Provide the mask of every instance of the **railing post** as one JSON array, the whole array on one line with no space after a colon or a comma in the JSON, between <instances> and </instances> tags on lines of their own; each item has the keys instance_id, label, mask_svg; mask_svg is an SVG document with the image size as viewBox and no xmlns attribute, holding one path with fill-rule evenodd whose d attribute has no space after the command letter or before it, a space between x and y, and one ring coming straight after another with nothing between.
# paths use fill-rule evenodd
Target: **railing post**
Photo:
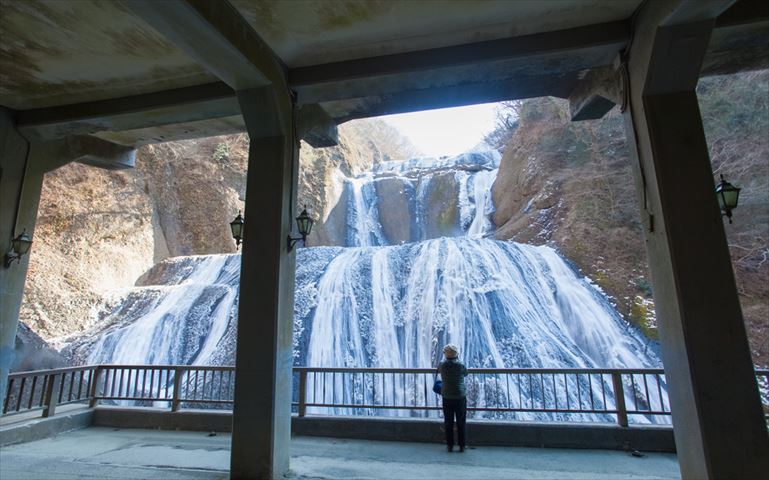
<instances>
[{"instance_id":1,"label":"railing post","mask_svg":"<svg viewBox=\"0 0 769 480\"><path fill-rule=\"evenodd\" d=\"M617 418L618 424L622 427L628 427L628 418L626 408L623 385L621 377L621 372L616 372L616 371L611 374L612 376L613 388L617 413Z\"/></svg>"},{"instance_id":2,"label":"railing post","mask_svg":"<svg viewBox=\"0 0 769 480\"><path fill-rule=\"evenodd\" d=\"M57 402L57 397L56 393L60 387L63 374L58 373L52 375L46 385L44 401L44 408L42 413L42 417L46 418L54 415Z\"/></svg>"},{"instance_id":3,"label":"railing post","mask_svg":"<svg viewBox=\"0 0 769 480\"><path fill-rule=\"evenodd\" d=\"M306 414L306 392L307 374L307 370L300 370L299 385L299 396L298 413L299 417L304 417Z\"/></svg>"},{"instance_id":4,"label":"railing post","mask_svg":"<svg viewBox=\"0 0 769 480\"><path fill-rule=\"evenodd\" d=\"M100 378L102 369L101 370L101 366L96 366L94 370L91 373L91 387L89 393L89 408L93 408L97 405L98 401L97 397L98 391L98 382Z\"/></svg>"},{"instance_id":5,"label":"railing post","mask_svg":"<svg viewBox=\"0 0 769 480\"><path fill-rule=\"evenodd\" d=\"M180 396L181 386L182 372L184 371L177 366L173 368L175 373L174 379L173 386L171 409L174 412L178 411L180 404Z\"/></svg>"}]
</instances>

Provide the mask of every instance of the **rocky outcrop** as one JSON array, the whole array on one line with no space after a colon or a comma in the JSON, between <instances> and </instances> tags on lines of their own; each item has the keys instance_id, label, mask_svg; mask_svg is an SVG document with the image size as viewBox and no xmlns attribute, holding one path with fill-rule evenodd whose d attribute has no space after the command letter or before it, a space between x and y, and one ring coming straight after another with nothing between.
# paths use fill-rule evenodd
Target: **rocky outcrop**
<instances>
[{"instance_id":1,"label":"rocky outcrop","mask_svg":"<svg viewBox=\"0 0 769 480\"><path fill-rule=\"evenodd\" d=\"M379 179L375 184L376 192L379 203L378 212L383 234L391 244L399 244L411 241L417 236L418 230L411 219L412 215L412 207L416 202L415 197L416 193L413 186L399 178L392 177Z\"/></svg>"},{"instance_id":2,"label":"rocky outcrop","mask_svg":"<svg viewBox=\"0 0 769 480\"><path fill-rule=\"evenodd\" d=\"M14 355L14 359L10 366L10 372L41 370L57 368L67 366L68 360L55 349L53 348L26 325L22 323L18 328L15 342Z\"/></svg>"},{"instance_id":3,"label":"rocky outcrop","mask_svg":"<svg viewBox=\"0 0 769 480\"><path fill-rule=\"evenodd\" d=\"M551 98L524 101L518 108L519 121L505 150L493 192L495 207L496 237L529 243L554 245L616 300L618 309L629 319L639 324L649 336L656 337L656 322L634 183L621 115L615 110L600 121L570 123L567 102ZM769 259L769 149L766 133L769 129L769 70L701 79L697 92L715 174L724 173L729 180L744 188L734 224L725 223L747 329L755 364L769 366Z\"/></svg>"},{"instance_id":4,"label":"rocky outcrop","mask_svg":"<svg viewBox=\"0 0 769 480\"><path fill-rule=\"evenodd\" d=\"M172 142L146 146L140 149L136 173L144 182L147 196L153 204L158 220L158 237L165 240L166 248L156 249L155 263L169 256L234 252L235 248L228 224L243 207L246 191L246 176L248 155L248 137L244 134L231 136L213 137L183 142Z\"/></svg>"},{"instance_id":5,"label":"rocky outcrop","mask_svg":"<svg viewBox=\"0 0 769 480\"><path fill-rule=\"evenodd\" d=\"M78 164L70 164L46 174L42 193L20 319L46 339L67 335L90 328L96 319L92 310L99 300L113 290L131 286L138 277L152 265L160 252L165 250L161 235L157 235L157 217L152 200L145 192L146 184L137 171L106 171Z\"/></svg>"},{"instance_id":6,"label":"rocky outcrop","mask_svg":"<svg viewBox=\"0 0 769 480\"><path fill-rule=\"evenodd\" d=\"M656 327L653 307L640 312L636 305L651 299L644 246L641 236L628 151L626 147L622 119L615 110L602 120L594 122L570 122L567 101L550 98L542 98L523 102L519 109L519 125L505 151L492 193L496 209L493 219L498 228L495 238L510 239L526 243L554 245L615 299L619 310L654 338Z\"/></svg>"}]
</instances>

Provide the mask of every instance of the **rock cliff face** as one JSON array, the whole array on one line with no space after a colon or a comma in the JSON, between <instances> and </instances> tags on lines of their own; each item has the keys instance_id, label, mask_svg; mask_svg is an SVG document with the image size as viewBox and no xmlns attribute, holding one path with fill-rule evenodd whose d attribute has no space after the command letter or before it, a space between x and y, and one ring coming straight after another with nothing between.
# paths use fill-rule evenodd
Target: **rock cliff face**
<instances>
[{"instance_id":1,"label":"rock cliff face","mask_svg":"<svg viewBox=\"0 0 769 480\"><path fill-rule=\"evenodd\" d=\"M345 178L354 177L372 169L373 165L386 161L407 159L418 156L420 152L394 129L381 120L354 121L344 124L339 128L340 146L322 149L313 149L303 142L300 152L299 190L298 194L299 212L304 205L309 206L318 222L308 239L308 246L323 246L344 245L347 217L346 203L342 200L345 194Z\"/></svg>"},{"instance_id":2,"label":"rock cliff face","mask_svg":"<svg viewBox=\"0 0 769 480\"><path fill-rule=\"evenodd\" d=\"M91 308L112 290L132 285L135 280L150 267L158 256L156 250L163 251L165 243L159 233L156 211L150 197L145 192L146 185L138 172L109 172L78 164L70 164L46 175L43 188L20 319L45 339L66 335L89 328L95 319Z\"/></svg>"},{"instance_id":3,"label":"rock cliff face","mask_svg":"<svg viewBox=\"0 0 769 480\"><path fill-rule=\"evenodd\" d=\"M112 172L76 164L67 165L46 175L20 319L47 340L74 334L90 328L99 318L100 312L94 310L99 300L134 285L143 273L165 258L186 255L235 252L228 223L244 206L248 142L246 134L145 146L138 151L136 169ZM340 127L340 146L316 151L303 143L300 158L300 181L298 194L301 204L307 204L321 221L311 237L311 244L328 245L340 244L329 225L333 226L336 178L358 174L380 161L409 157L417 150L383 121L351 121Z\"/></svg>"},{"instance_id":4,"label":"rock cliff face","mask_svg":"<svg viewBox=\"0 0 769 480\"><path fill-rule=\"evenodd\" d=\"M632 175L621 116L614 112L601 121L576 123L569 120L567 102L552 98L543 98L524 102L519 110L519 127L505 150L493 192L495 207L494 221L498 228L495 237L529 243L555 245L603 288L618 299L618 307L627 315L632 313L635 305L651 298L645 287L648 283L644 245L642 241ZM647 333L654 334L653 316L639 315L633 319L647 329Z\"/></svg>"},{"instance_id":5,"label":"rock cliff face","mask_svg":"<svg viewBox=\"0 0 769 480\"><path fill-rule=\"evenodd\" d=\"M622 118L616 110L602 120L589 122L570 122L566 101L548 98L524 101L519 108L519 121L505 150L493 191L497 238L537 244L553 244L615 299L619 310L652 337L656 337L656 322L631 165L626 143ZM734 184L744 188L733 225L725 224L754 361L758 365L769 366L769 180L769 70L702 79L698 87L699 100L715 174L722 173Z\"/></svg>"}]
</instances>

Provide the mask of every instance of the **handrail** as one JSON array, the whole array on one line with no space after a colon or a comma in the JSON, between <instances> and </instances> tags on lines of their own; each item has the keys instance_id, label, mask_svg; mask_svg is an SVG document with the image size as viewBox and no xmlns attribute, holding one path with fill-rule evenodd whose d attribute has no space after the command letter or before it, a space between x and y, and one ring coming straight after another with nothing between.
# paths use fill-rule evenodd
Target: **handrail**
<instances>
[{"instance_id":1,"label":"handrail","mask_svg":"<svg viewBox=\"0 0 769 480\"><path fill-rule=\"evenodd\" d=\"M64 373L83 370L86 369L93 369L98 367L101 365L81 365L83 366L64 367L53 369L39 370L19 372L13 372L8 375L8 379L15 378L19 378L23 376L46 375Z\"/></svg>"},{"instance_id":2,"label":"handrail","mask_svg":"<svg viewBox=\"0 0 769 480\"><path fill-rule=\"evenodd\" d=\"M567 419L591 414L599 420L610 415L622 427L629 426L629 416L655 417L671 415L663 369L620 369L470 368L467 383L469 412L504 418L518 414L548 418L557 415ZM41 410L44 417L53 415L57 405L86 402L92 407L101 402L135 402L142 406L167 405L173 412L185 407L223 408L233 404L235 375L233 366L102 364L10 373L5 403L2 407L2 415ZM441 409L438 397L432 393L432 382L437 370L433 368L379 368L311 367L294 367L294 398L292 404L299 416L326 412L351 415L372 415L378 412L408 412L412 416L430 416ZM757 369L755 373L764 404L769 405L769 369Z\"/></svg>"},{"instance_id":3,"label":"handrail","mask_svg":"<svg viewBox=\"0 0 769 480\"><path fill-rule=\"evenodd\" d=\"M54 416L56 406L88 401L92 398L95 377L100 367L93 365L83 366L21 372L9 374L5 400L1 411L3 415L38 410L42 410L42 417Z\"/></svg>"},{"instance_id":4,"label":"handrail","mask_svg":"<svg viewBox=\"0 0 769 480\"><path fill-rule=\"evenodd\" d=\"M162 364L99 364L98 367L103 368L139 369L143 368L166 369L191 370L209 370L207 371L216 370L216 371L223 370L230 370L234 369L234 366L223 366L201 365L184 365Z\"/></svg>"},{"instance_id":5,"label":"handrail","mask_svg":"<svg viewBox=\"0 0 769 480\"><path fill-rule=\"evenodd\" d=\"M589 368L560 368L556 369L536 368L468 368L468 374L522 373L544 373L549 374L554 372L561 373L584 373L607 374L617 373L630 374L642 374L647 373L664 374L664 369L642 369L638 368L632 369ZM353 367L292 367L295 372L305 371L312 372L359 372L363 371L381 373L435 373L437 368L386 368L374 367L370 368L366 367L361 368Z\"/></svg>"}]
</instances>

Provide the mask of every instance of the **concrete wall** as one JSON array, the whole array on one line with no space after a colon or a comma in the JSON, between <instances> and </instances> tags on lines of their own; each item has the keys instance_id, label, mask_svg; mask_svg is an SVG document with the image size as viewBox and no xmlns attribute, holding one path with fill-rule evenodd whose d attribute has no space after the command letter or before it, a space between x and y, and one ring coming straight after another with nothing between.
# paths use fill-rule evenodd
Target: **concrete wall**
<instances>
[{"instance_id":1,"label":"concrete wall","mask_svg":"<svg viewBox=\"0 0 769 480\"><path fill-rule=\"evenodd\" d=\"M63 432L84 428L92 425L94 420L94 409L88 409L83 411L46 418L41 418L0 428L0 447L14 444L34 441L54 436Z\"/></svg>"},{"instance_id":2,"label":"concrete wall","mask_svg":"<svg viewBox=\"0 0 769 480\"><path fill-rule=\"evenodd\" d=\"M624 428L614 425L584 424L537 424L470 421L467 427L468 444L476 446L497 446L630 450L666 452L676 452L672 428L668 426L651 426ZM292 416L292 434L299 436L315 436L372 440L444 443L442 420L317 416L298 417ZM225 432L231 431L231 413L197 410L173 412L164 410L100 407L94 410L93 425L109 427Z\"/></svg>"}]
</instances>

